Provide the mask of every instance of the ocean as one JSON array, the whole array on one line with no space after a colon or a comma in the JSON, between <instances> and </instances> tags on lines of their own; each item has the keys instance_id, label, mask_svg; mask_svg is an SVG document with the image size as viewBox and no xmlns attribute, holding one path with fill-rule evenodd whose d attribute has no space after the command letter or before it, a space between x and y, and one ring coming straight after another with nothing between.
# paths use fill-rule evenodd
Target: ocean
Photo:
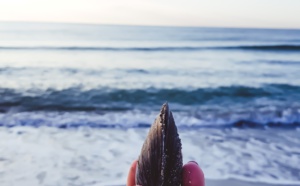
<instances>
[{"instance_id":1,"label":"ocean","mask_svg":"<svg viewBox=\"0 0 300 186\"><path fill-rule=\"evenodd\" d=\"M196 160L202 168L207 179L214 180L234 179L246 181L287 185L300 183L300 30L227 28L170 27L41 23L23 23L1 22L0 28L0 185L108 185L125 184L127 173L131 162L137 158L148 130L159 111L162 104L168 101L181 137L184 162Z\"/></svg>"}]
</instances>

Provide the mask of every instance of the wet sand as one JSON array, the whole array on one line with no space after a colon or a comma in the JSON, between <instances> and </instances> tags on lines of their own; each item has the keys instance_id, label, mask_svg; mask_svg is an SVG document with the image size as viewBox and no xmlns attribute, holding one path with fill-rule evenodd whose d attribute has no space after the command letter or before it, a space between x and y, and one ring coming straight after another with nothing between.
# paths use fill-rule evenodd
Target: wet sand
<instances>
[{"instance_id":1,"label":"wet sand","mask_svg":"<svg viewBox=\"0 0 300 186\"><path fill-rule=\"evenodd\" d=\"M225 180L206 180L205 185L206 186L300 186L300 184L272 184L256 182L250 182L244 181L233 179L227 179ZM125 185L111 184L107 184L104 186L127 186Z\"/></svg>"},{"instance_id":2,"label":"wet sand","mask_svg":"<svg viewBox=\"0 0 300 186\"><path fill-rule=\"evenodd\" d=\"M206 180L206 186L300 186L300 184L293 184L289 185L285 184L271 184L255 182L249 182L237 180L231 179L227 179L229 180Z\"/></svg>"}]
</instances>

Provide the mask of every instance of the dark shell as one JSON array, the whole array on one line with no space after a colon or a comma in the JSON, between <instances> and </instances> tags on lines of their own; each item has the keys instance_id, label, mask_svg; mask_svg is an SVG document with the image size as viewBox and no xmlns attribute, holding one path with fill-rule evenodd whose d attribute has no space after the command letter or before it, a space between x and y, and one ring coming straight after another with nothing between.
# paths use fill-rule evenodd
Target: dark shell
<instances>
[{"instance_id":1,"label":"dark shell","mask_svg":"<svg viewBox=\"0 0 300 186\"><path fill-rule=\"evenodd\" d=\"M136 173L136 184L144 186L177 186L181 185L181 174L182 164L181 141L179 137L172 113L169 110L168 104L167 103L163 105L159 115L154 122L150 129L147 137L144 143L139 157L138 162Z\"/></svg>"}]
</instances>

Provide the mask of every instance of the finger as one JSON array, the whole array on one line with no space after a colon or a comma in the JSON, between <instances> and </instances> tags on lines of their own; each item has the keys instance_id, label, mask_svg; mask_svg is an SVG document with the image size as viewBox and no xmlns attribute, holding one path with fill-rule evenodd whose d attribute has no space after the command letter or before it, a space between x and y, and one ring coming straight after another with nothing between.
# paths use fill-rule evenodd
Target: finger
<instances>
[{"instance_id":1,"label":"finger","mask_svg":"<svg viewBox=\"0 0 300 186\"><path fill-rule=\"evenodd\" d=\"M205 186L204 174L203 172L196 162L191 161L189 162L183 166L182 173L182 181L183 181L182 185L185 186Z\"/></svg>"},{"instance_id":2,"label":"finger","mask_svg":"<svg viewBox=\"0 0 300 186\"><path fill-rule=\"evenodd\" d=\"M130 168L129 173L127 179L127 186L135 186L135 178L136 170L137 160L135 160L132 164Z\"/></svg>"}]
</instances>

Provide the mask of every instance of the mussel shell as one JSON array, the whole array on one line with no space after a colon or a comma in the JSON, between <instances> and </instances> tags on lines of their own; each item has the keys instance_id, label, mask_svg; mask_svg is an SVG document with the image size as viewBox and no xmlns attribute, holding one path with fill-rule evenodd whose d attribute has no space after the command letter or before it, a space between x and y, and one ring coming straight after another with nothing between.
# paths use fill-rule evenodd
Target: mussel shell
<instances>
[{"instance_id":1,"label":"mussel shell","mask_svg":"<svg viewBox=\"0 0 300 186\"><path fill-rule=\"evenodd\" d=\"M181 185L181 174L182 164L181 141L179 137L172 113L169 108L167 103L162 106L160 113L154 122L150 129L147 137L143 145L138 161L136 173L136 184L144 186L177 186Z\"/></svg>"}]
</instances>

